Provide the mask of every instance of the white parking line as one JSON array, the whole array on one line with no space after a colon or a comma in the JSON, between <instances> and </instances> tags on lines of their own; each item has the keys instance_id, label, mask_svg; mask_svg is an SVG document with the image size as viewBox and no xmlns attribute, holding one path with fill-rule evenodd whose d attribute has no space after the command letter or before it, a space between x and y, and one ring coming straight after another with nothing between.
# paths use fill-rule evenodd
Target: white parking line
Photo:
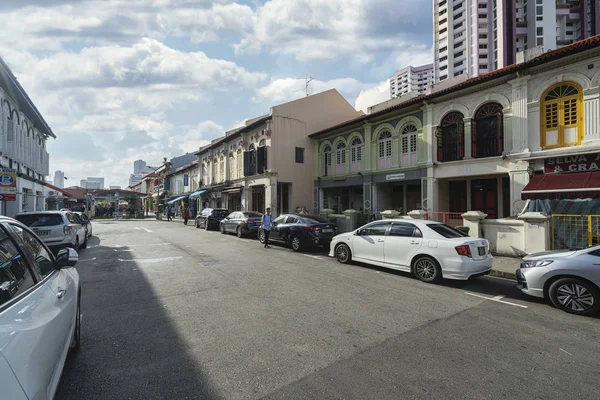
<instances>
[{"instance_id":1,"label":"white parking line","mask_svg":"<svg viewBox=\"0 0 600 400\"><path fill-rule=\"evenodd\" d=\"M499 296L491 297L484 296L476 293L466 292L464 292L464 294L480 298L487 300L489 300L509 305L527 309L529 307L527 306L526 306L502 300L505 297L500 295Z\"/></svg>"},{"instance_id":2,"label":"white parking line","mask_svg":"<svg viewBox=\"0 0 600 400\"><path fill-rule=\"evenodd\" d=\"M144 230L149 233L152 233L152 231L146 228L142 227L143 228L137 227L133 228L136 230Z\"/></svg>"},{"instance_id":3,"label":"white parking line","mask_svg":"<svg viewBox=\"0 0 600 400\"><path fill-rule=\"evenodd\" d=\"M319 256L315 256L307 254L304 254L305 256L316 259L321 260L325 260L325 259Z\"/></svg>"}]
</instances>

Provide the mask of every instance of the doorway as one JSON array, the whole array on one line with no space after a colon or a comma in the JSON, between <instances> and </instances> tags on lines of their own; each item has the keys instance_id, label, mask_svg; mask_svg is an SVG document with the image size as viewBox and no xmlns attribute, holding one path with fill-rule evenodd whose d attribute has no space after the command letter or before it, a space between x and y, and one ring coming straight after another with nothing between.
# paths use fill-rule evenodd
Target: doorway
<instances>
[{"instance_id":1,"label":"doorway","mask_svg":"<svg viewBox=\"0 0 600 400\"><path fill-rule=\"evenodd\" d=\"M471 181L471 209L475 211L481 211L487 214L488 219L498 219L498 188L497 179L493 178L494 179L479 179Z\"/></svg>"},{"instance_id":2,"label":"doorway","mask_svg":"<svg viewBox=\"0 0 600 400\"><path fill-rule=\"evenodd\" d=\"M450 181L448 186L449 196L449 212L458 212L463 213L467 211L467 182L463 180L464 181Z\"/></svg>"},{"instance_id":3,"label":"doorway","mask_svg":"<svg viewBox=\"0 0 600 400\"><path fill-rule=\"evenodd\" d=\"M265 212L265 190L264 186L254 186L251 188L252 192L252 196L251 211L263 213Z\"/></svg>"},{"instance_id":4,"label":"doorway","mask_svg":"<svg viewBox=\"0 0 600 400\"><path fill-rule=\"evenodd\" d=\"M277 183L277 215L285 214L290 212L290 200L291 184L287 183Z\"/></svg>"}]
</instances>

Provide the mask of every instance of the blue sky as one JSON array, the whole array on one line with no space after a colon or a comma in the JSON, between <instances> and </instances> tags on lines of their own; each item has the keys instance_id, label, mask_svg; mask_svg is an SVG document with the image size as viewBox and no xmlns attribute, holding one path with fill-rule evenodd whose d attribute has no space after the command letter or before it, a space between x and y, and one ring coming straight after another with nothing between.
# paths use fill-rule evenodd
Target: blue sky
<instances>
[{"instance_id":1,"label":"blue sky","mask_svg":"<svg viewBox=\"0 0 600 400\"><path fill-rule=\"evenodd\" d=\"M431 0L272 0L268 1L220 0L91 0L87 1L45 0L2 0L0 4L1 34L0 52L59 138L50 142L51 171L64 170L71 185L88 176L104 176L107 185L126 185L135 160L140 158L157 165L163 158L191 152L245 120L267 113L270 106L304 96L304 77L312 77L309 94L335 87L359 110L389 98L386 80L399 68L431 62Z\"/></svg>"}]
</instances>

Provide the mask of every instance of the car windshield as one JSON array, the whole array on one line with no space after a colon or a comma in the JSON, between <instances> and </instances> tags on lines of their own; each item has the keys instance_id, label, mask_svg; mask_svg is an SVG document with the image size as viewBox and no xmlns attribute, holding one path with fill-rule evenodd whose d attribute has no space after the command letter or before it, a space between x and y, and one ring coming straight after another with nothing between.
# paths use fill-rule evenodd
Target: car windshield
<instances>
[{"instance_id":1,"label":"car windshield","mask_svg":"<svg viewBox=\"0 0 600 400\"><path fill-rule=\"evenodd\" d=\"M27 226L32 227L40 227L57 226L63 224L63 220L61 214L27 214L25 215L20 215L16 216L16 219Z\"/></svg>"},{"instance_id":2,"label":"car windshield","mask_svg":"<svg viewBox=\"0 0 600 400\"><path fill-rule=\"evenodd\" d=\"M216 216L220 216L225 217L229 214L229 211L225 210L213 210L213 214Z\"/></svg>"},{"instance_id":3,"label":"car windshield","mask_svg":"<svg viewBox=\"0 0 600 400\"><path fill-rule=\"evenodd\" d=\"M452 227L444 224L428 224L427 227L446 238L455 238L468 237L470 236Z\"/></svg>"},{"instance_id":4,"label":"car windshield","mask_svg":"<svg viewBox=\"0 0 600 400\"><path fill-rule=\"evenodd\" d=\"M325 218L318 216L314 216L310 215L312 216L302 216L302 219L308 224L317 224L328 223L331 221L329 221Z\"/></svg>"}]
</instances>

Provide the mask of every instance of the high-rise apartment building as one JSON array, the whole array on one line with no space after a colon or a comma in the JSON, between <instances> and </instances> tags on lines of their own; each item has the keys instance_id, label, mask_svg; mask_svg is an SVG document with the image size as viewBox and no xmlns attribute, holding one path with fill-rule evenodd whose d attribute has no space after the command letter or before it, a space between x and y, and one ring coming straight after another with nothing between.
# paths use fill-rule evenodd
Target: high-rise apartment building
<instances>
[{"instance_id":1,"label":"high-rise apartment building","mask_svg":"<svg viewBox=\"0 0 600 400\"><path fill-rule=\"evenodd\" d=\"M436 82L463 74L474 77L514 63L518 52L541 46L544 51L554 49L600 33L600 0L433 0L434 78Z\"/></svg>"},{"instance_id":2,"label":"high-rise apartment building","mask_svg":"<svg viewBox=\"0 0 600 400\"><path fill-rule=\"evenodd\" d=\"M135 161L134 162L134 175L138 175L142 173L142 171L146 168L147 164L144 160L137 160Z\"/></svg>"},{"instance_id":3,"label":"high-rise apartment building","mask_svg":"<svg viewBox=\"0 0 600 400\"><path fill-rule=\"evenodd\" d=\"M104 189L104 178L102 177L87 177L87 179L82 179L80 182L80 186L85 189Z\"/></svg>"},{"instance_id":4,"label":"high-rise apartment building","mask_svg":"<svg viewBox=\"0 0 600 400\"><path fill-rule=\"evenodd\" d=\"M402 69L395 73L390 79L390 92L391 98L398 97L409 92L424 93L431 82L433 84L433 63L416 67L409 66Z\"/></svg>"},{"instance_id":5,"label":"high-rise apartment building","mask_svg":"<svg viewBox=\"0 0 600 400\"><path fill-rule=\"evenodd\" d=\"M64 188L64 182L65 180L63 171L57 170L59 171L55 171L54 180L53 179L54 186L58 187L59 188Z\"/></svg>"}]
</instances>

